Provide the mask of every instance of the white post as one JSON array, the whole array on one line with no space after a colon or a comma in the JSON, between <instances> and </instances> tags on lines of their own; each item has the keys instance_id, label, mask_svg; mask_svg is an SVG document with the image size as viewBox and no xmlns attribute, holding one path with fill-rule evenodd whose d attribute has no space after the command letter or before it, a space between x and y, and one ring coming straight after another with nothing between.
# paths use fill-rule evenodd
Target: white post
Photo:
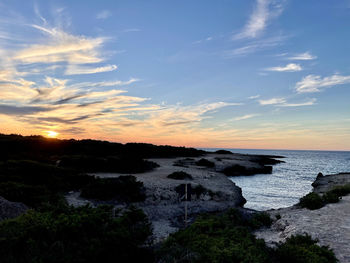
<instances>
[{"instance_id":1,"label":"white post","mask_svg":"<svg viewBox=\"0 0 350 263\"><path fill-rule=\"evenodd\" d=\"M187 227L187 205L188 195L187 186L187 182L185 185L185 227Z\"/></svg>"}]
</instances>

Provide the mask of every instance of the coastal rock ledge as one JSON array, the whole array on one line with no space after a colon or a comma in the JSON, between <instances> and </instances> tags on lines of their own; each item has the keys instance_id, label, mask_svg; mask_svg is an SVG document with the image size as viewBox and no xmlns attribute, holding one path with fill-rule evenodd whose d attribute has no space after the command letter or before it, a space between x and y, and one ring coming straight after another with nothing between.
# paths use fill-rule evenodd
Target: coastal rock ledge
<instances>
[{"instance_id":1,"label":"coastal rock ledge","mask_svg":"<svg viewBox=\"0 0 350 263\"><path fill-rule=\"evenodd\" d=\"M306 233L318 240L320 245L325 246L329 246L334 252L339 261L343 263L350 263L350 195L342 197L338 203L330 203L319 209L315 210L309 210L305 208L301 208L296 205L291 207L267 211L275 221L270 228L260 230L255 233L256 237L264 239L269 246L273 246L279 242L283 242L292 235L302 234ZM313 185L313 191L320 194L324 193L330 190L334 187L350 183L350 173L341 173L341 174L318 176Z\"/></svg>"},{"instance_id":2,"label":"coastal rock ledge","mask_svg":"<svg viewBox=\"0 0 350 263\"><path fill-rule=\"evenodd\" d=\"M142 202L133 204L142 209L152 223L154 240L156 242L163 240L170 234L184 227L194 221L198 214L220 212L235 207L242 207L246 201L242 195L241 188L235 185L224 172L225 167L238 167L238 173L243 172L239 175L251 175L253 170L257 173L262 172L267 167L264 165L271 165L281 162L270 156L247 155L227 153L208 153L199 157L188 158L184 157L147 159L156 163L160 166L149 172L130 174L136 177L136 180L142 182L145 188L146 199ZM97 205L102 202L96 202L80 198L78 192L72 192L66 196L67 201L73 206L83 205L89 202L93 205ZM184 203L184 189L181 190L186 183L191 188L190 201ZM117 173L94 173L93 175L102 178L109 178L118 177L122 175ZM175 178L168 177L171 173L189 174L186 178ZM116 208L124 208L123 204L114 204ZM187 223L184 222L185 211L187 211ZM268 166L270 171L272 166Z\"/></svg>"}]
</instances>

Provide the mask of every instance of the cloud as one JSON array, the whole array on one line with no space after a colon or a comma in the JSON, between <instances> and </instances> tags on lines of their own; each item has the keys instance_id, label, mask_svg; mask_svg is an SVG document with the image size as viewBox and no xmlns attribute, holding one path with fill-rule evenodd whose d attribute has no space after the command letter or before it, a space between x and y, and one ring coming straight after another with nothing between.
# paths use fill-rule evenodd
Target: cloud
<instances>
[{"instance_id":1,"label":"cloud","mask_svg":"<svg viewBox=\"0 0 350 263\"><path fill-rule=\"evenodd\" d=\"M306 102L302 103L287 103L279 105L279 106L286 107L297 107L306 106L310 106L314 105L317 100L314 98Z\"/></svg>"},{"instance_id":2,"label":"cloud","mask_svg":"<svg viewBox=\"0 0 350 263\"><path fill-rule=\"evenodd\" d=\"M247 23L241 32L233 36L233 39L255 38L263 32L267 26L269 21L273 18L278 17L282 13L283 9L283 1L263 0L257 0L253 11Z\"/></svg>"},{"instance_id":3,"label":"cloud","mask_svg":"<svg viewBox=\"0 0 350 263\"><path fill-rule=\"evenodd\" d=\"M88 67L84 66L69 65L66 70L65 73L65 75L72 75L91 74L100 73L104 72L108 72L116 70L118 67L115 65L110 65L99 67Z\"/></svg>"},{"instance_id":4,"label":"cloud","mask_svg":"<svg viewBox=\"0 0 350 263\"><path fill-rule=\"evenodd\" d=\"M256 95L248 97L248 99L256 99L260 97L260 95Z\"/></svg>"},{"instance_id":5,"label":"cloud","mask_svg":"<svg viewBox=\"0 0 350 263\"><path fill-rule=\"evenodd\" d=\"M290 60L313 60L317 58L317 56L314 56L309 53L310 52L307 52L303 53L297 54L293 56L288 58Z\"/></svg>"},{"instance_id":6,"label":"cloud","mask_svg":"<svg viewBox=\"0 0 350 263\"><path fill-rule=\"evenodd\" d=\"M237 121L249 119L260 115L258 114L247 114L249 115L245 115L237 117L232 119L233 121Z\"/></svg>"},{"instance_id":7,"label":"cloud","mask_svg":"<svg viewBox=\"0 0 350 263\"><path fill-rule=\"evenodd\" d=\"M96 15L96 19L105 19L109 18L112 14L109 10L104 10L100 12Z\"/></svg>"},{"instance_id":8,"label":"cloud","mask_svg":"<svg viewBox=\"0 0 350 263\"><path fill-rule=\"evenodd\" d=\"M295 90L296 88L297 93L307 93L320 92L322 88L328 88L332 86L341 85L350 83L350 76L344 76L336 74L331 76L322 78L321 76L315 75L309 75L305 77L300 81L296 83Z\"/></svg>"},{"instance_id":9,"label":"cloud","mask_svg":"<svg viewBox=\"0 0 350 263\"><path fill-rule=\"evenodd\" d=\"M290 63L283 67L284 66L280 67L274 67L266 68L265 70L269 71L286 72L292 72L301 71L302 69L302 67L298 64Z\"/></svg>"},{"instance_id":10,"label":"cloud","mask_svg":"<svg viewBox=\"0 0 350 263\"><path fill-rule=\"evenodd\" d=\"M272 99L264 100L259 100L260 105L269 105L282 104L286 102L286 99L284 98L270 98Z\"/></svg>"},{"instance_id":11,"label":"cloud","mask_svg":"<svg viewBox=\"0 0 350 263\"><path fill-rule=\"evenodd\" d=\"M38 63L50 63L67 62L71 64L76 64L97 63L103 61L98 51L106 39L100 37L94 38L89 38L82 36L75 36L65 32L57 28L49 28L36 25L32 26L48 36L44 44L33 44L29 47L16 52L13 58L14 60L25 64Z\"/></svg>"},{"instance_id":12,"label":"cloud","mask_svg":"<svg viewBox=\"0 0 350 263\"><path fill-rule=\"evenodd\" d=\"M241 47L232 49L230 50L225 50L223 53L224 58L231 58L239 56L244 56L262 50L278 46L284 42L287 38L287 36L279 35L280 36L276 36L259 40L253 41Z\"/></svg>"},{"instance_id":13,"label":"cloud","mask_svg":"<svg viewBox=\"0 0 350 263\"><path fill-rule=\"evenodd\" d=\"M287 103L287 100L284 98L279 97L281 98L274 98L266 100L259 100L260 105L264 105L263 106L267 105L271 105L281 107L294 107L309 106L314 105L316 101L316 99L314 98L306 102L298 103Z\"/></svg>"},{"instance_id":14,"label":"cloud","mask_svg":"<svg viewBox=\"0 0 350 263\"><path fill-rule=\"evenodd\" d=\"M43 107L31 106L16 106L10 105L0 104L0 114L11 115L25 115L34 114L40 112L52 111L52 108Z\"/></svg>"}]
</instances>

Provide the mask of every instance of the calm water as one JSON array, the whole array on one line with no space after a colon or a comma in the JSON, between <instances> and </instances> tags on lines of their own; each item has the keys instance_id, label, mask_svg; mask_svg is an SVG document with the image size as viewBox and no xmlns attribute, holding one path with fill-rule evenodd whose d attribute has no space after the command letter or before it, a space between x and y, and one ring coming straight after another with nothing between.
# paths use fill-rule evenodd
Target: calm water
<instances>
[{"instance_id":1,"label":"calm water","mask_svg":"<svg viewBox=\"0 0 350 263\"><path fill-rule=\"evenodd\" d=\"M280 150L264 150L228 149L233 152L248 154L261 154L285 156L287 158L282 159L285 163L274 165L272 174L260 174L252 176L247 176L231 177L232 181L242 188L243 196L248 200L244 207L260 210L273 209L290 206L297 203L300 198L312 190L311 184L315 179L318 173L331 174L342 172L350 172L350 152L322 151L302 151Z\"/></svg>"}]
</instances>

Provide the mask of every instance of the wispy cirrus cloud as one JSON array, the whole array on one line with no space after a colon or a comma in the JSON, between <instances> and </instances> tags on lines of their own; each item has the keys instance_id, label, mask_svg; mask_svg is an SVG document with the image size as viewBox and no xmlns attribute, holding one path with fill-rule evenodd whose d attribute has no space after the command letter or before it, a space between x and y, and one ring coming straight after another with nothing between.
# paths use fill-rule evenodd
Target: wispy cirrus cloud
<instances>
[{"instance_id":1,"label":"wispy cirrus cloud","mask_svg":"<svg viewBox=\"0 0 350 263\"><path fill-rule=\"evenodd\" d=\"M300 64L290 63L285 66L281 66L266 68L265 70L269 71L286 72L292 72L301 71L302 69L302 68Z\"/></svg>"},{"instance_id":2,"label":"wispy cirrus cloud","mask_svg":"<svg viewBox=\"0 0 350 263\"><path fill-rule=\"evenodd\" d=\"M115 65L110 65L99 67L90 67L84 66L70 65L66 68L65 75L73 75L92 74L106 72L108 72L116 70L118 67Z\"/></svg>"},{"instance_id":3,"label":"wispy cirrus cloud","mask_svg":"<svg viewBox=\"0 0 350 263\"><path fill-rule=\"evenodd\" d=\"M338 74L334 74L334 75L322 78L321 76L317 75L308 75L305 77L300 81L296 83L295 89L297 93L307 93L320 92L322 89L331 87L333 86L346 84L350 83L350 76L343 76Z\"/></svg>"},{"instance_id":4,"label":"wispy cirrus cloud","mask_svg":"<svg viewBox=\"0 0 350 263\"><path fill-rule=\"evenodd\" d=\"M244 56L263 50L271 48L276 47L284 43L284 41L289 37L284 35L279 35L277 36L271 37L263 39L251 41L248 43L240 47L227 50L223 51L223 57L226 58L232 58L240 56Z\"/></svg>"},{"instance_id":5,"label":"wispy cirrus cloud","mask_svg":"<svg viewBox=\"0 0 350 263\"><path fill-rule=\"evenodd\" d=\"M277 98L273 98L265 100L259 100L259 104L262 105L269 105L282 104L286 102L286 99L281 97L275 97Z\"/></svg>"},{"instance_id":6,"label":"wispy cirrus cloud","mask_svg":"<svg viewBox=\"0 0 350 263\"><path fill-rule=\"evenodd\" d=\"M239 121L249 119L260 115L258 114L246 114L248 115L244 115L233 118L232 121Z\"/></svg>"},{"instance_id":7,"label":"wispy cirrus cloud","mask_svg":"<svg viewBox=\"0 0 350 263\"><path fill-rule=\"evenodd\" d=\"M316 98L312 98L311 100L305 102L299 103L285 103L278 106L287 107L294 107L309 106L315 105L316 101L317 101Z\"/></svg>"},{"instance_id":8,"label":"wispy cirrus cloud","mask_svg":"<svg viewBox=\"0 0 350 263\"><path fill-rule=\"evenodd\" d=\"M318 57L313 55L309 52L305 52L303 53L295 54L294 56L288 57L288 60L313 60L317 58Z\"/></svg>"},{"instance_id":9,"label":"wispy cirrus cloud","mask_svg":"<svg viewBox=\"0 0 350 263\"><path fill-rule=\"evenodd\" d=\"M248 21L240 33L236 34L232 37L233 40L249 38L255 38L262 34L271 19L278 17L283 11L284 1L272 0L257 0L253 11Z\"/></svg>"},{"instance_id":10,"label":"wispy cirrus cloud","mask_svg":"<svg viewBox=\"0 0 350 263\"><path fill-rule=\"evenodd\" d=\"M260 97L259 93L258 95L249 96L248 99L256 99Z\"/></svg>"},{"instance_id":11,"label":"wispy cirrus cloud","mask_svg":"<svg viewBox=\"0 0 350 263\"><path fill-rule=\"evenodd\" d=\"M304 102L292 103L288 103L286 99L282 97L275 97L277 98L273 98L265 100L259 100L259 104L263 106L270 105L281 107L296 107L307 106L311 106L315 104L317 99L313 98L311 100Z\"/></svg>"}]
</instances>

